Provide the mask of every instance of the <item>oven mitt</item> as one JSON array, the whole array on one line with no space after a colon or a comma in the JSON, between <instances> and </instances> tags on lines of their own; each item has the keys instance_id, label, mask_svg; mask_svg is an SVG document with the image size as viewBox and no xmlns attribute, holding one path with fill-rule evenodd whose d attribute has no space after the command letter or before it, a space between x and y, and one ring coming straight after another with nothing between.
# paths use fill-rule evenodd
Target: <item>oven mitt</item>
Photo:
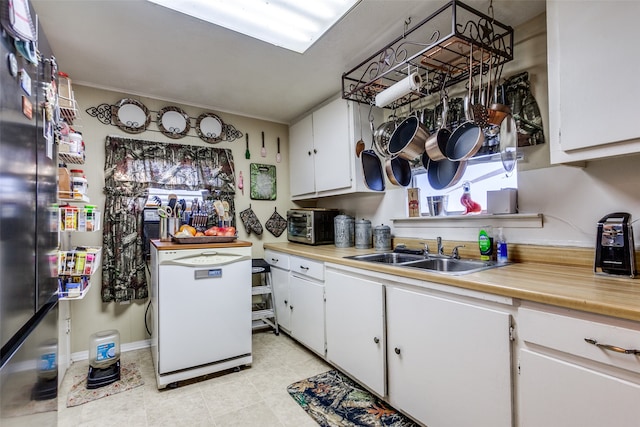
<instances>
[{"instance_id":1,"label":"oven mitt","mask_svg":"<svg viewBox=\"0 0 640 427\"><path fill-rule=\"evenodd\" d=\"M242 222L245 228L247 233L250 234L253 232L257 235L261 235L263 232L263 228L259 220L255 214L250 205L250 207L244 210L239 214Z\"/></svg>"},{"instance_id":2,"label":"oven mitt","mask_svg":"<svg viewBox=\"0 0 640 427\"><path fill-rule=\"evenodd\" d=\"M265 228L272 233L275 237L279 237L287 227L287 221L278 213L277 208L265 224Z\"/></svg>"}]
</instances>

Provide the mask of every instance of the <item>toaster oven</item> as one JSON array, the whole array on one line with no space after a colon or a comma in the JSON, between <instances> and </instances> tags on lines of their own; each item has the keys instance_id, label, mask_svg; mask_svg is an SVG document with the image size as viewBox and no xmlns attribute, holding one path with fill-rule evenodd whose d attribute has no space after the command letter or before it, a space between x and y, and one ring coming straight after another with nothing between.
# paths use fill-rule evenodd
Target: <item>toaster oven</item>
<instances>
[{"instance_id":1,"label":"toaster oven","mask_svg":"<svg viewBox=\"0 0 640 427\"><path fill-rule=\"evenodd\" d=\"M300 208L287 211L287 237L289 241L313 245L330 244L334 243L334 219L340 212L336 209L314 208Z\"/></svg>"}]
</instances>

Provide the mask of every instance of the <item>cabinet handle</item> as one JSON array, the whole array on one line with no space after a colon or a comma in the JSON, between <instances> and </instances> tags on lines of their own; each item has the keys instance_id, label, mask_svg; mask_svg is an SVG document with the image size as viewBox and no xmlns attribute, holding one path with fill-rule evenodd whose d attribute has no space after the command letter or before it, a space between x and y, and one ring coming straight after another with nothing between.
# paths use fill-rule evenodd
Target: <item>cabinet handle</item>
<instances>
[{"instance_id":1,"label":"cabinet handle","mask_svg":"<svg viewBox=\"0 0 640 427\"><path fill-rule=\"evenodd\" d=\"M612 345L599 343L594 339L585 338L585 341L590 344L594 345L602 349L606 350L610 350L615 352L627 354L640 355L640 350L632 349L627 349Z\"/></svg>"},{"instance_id":2,"label":"cabinet handle","mask_svg":"<svg viewBox=\"0 0 640 427\"><path fill-rule=\"evenodd\" d=\"M317 154L317 149L314 149L313 152L315 154Z\"/></svg>"},{"instance_id":3,"label":"cabinet handle","mask_svg":"<svg viewBox=\"0 0 640 427\"><path fill-rule=\"evenodd\" d=\"M277 263L278 261L278 259L276 258L271 258L271 259L273 263Z\"/></svg>"},{"instance_id":4,"label":"cabinet handle","mask_svg":"<svg viewBox=\"0 0 640 427\"><path fill-rule=\"evenodd\" d=\"M374 337L374 343L378 344L380 341L378 337Z\"/></svg>"},{"instance_id":5,"label":"cabinet handle","mask_svg":"<svg viewBox=\"0 0 640 427\"><path fill-rule=\"evenodd\" d=\"M302 270L308 271L309 269L309 267L306 267L301 265L300 268Z\"/></svg>"},{"instance_id":6,"label":"cabinet handle","mask_svg":"<svg viewBox=\"0 0 640 427\"><path fill-rule=\"evenodd\" d=\"M312 152L311 154L311 151L308 151L308 155L311 156Z\"/></svg>"},{"instance_id":7,"label":"cabinet handle","mask_svg":"<svg viewBox=\"0 0 640 427\"><path fill-rule=\"evenodd\" d=\"M293 310L295 308L291 305L289 306L290 310Z\"/></svg>"},{"instance_id":8,"label":"cabinet handle","mask_svg":"<svg viewBox=\"0 0 640 427\"><path fill-rule=\"evenodd\" d=\"M401 351L400 348L396 347L394 350L396 354L400 355Z\"/></svg>"},{"instance_id":9,"label":"cabinet handle","mask_svg":"<svg viewBox=\"0 0 640 427\"><path fill-rule=\"evenodd\" d=\"M284 304L287 305L288 303L288 301L286 300L284 300Z\"/></svg>"}]
</instances>

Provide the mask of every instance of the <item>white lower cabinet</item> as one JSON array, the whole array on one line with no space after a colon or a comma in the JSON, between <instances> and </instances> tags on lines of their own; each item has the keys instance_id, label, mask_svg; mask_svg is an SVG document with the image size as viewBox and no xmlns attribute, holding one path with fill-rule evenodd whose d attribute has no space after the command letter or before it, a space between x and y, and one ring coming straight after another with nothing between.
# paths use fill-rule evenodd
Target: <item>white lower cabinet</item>
<instances>
[{"instance_id":1,"label":"white lower cabinet","mask_svg":"<svg viewBox=\"0 0 640 427\"><path fill-rule=\"evenodd\" d=\"M451 426L512 426L512 381L510 329L512 316L508 313L424 293L392 286L386 286L388 397L392 405L430 427Z\"/></svg>"},{"instance_id":2,"label":"white lower cabinet","mask_svg":"<svg viewBox=\"0 0 640 427\"><path fill-rule=\"evenodd\" d=\"M518 310L519 333L522 344L518 358L518 425L522 427L554 426L571 427L594 427L637 424L640 417L640 358L637 354L627 354L619 350L640 348L640 326L635 322L623 322L613 319L597 319L579 312L526 308Z\"/></svg>"},{"instance_id":3,"label":"white lower cabinet","mask_svg":"<svg viewBox=\"0 0 640 427\"><path fill-rule=\"evenodd\" d=\"M265 250L265 261L270 264L276 315L279 326L289 333L291 330L290 318L291 318L289 302L290 296L290 260L289 255L269 250Z\"/></svg>"},{"instance_id":4,"label":"white lower cabinet","mask_svg":"<svg viewBox=\"0 0 640 427\"><path fill-rule=\"evenodd\" d=\"M290 275L289 282L290 290L289 294L290 320L290 332L291 336L321 356L325 357L325 319L324 296L324 263L290 255Z\"/></svg>"},{"instance_id":5,"label":"white lower cabinet","mask_svg":"<svg viewBox=\"0 0 640 427\"><path fill-rule=\"evenodd\" d=\"M327 359L342 370L358 380L363 385L380 396L385 397L386 374L385 367L385 327L384 304L384 288L381 282L361 275L341 272L327 268L325 273L326 325Z\"/></svg>"},{"instance_id":6,"label":"white lower cabinet","mask_svg":"<svg viewBox=\"0 0 640 427\"><path fill-rule=\"evenodd\" d=\"M323 356L325 355L324 315L324 284L292 274L290 278L290 290L291 336L306 346L313 351Z\"/></svg>"}]
</instances>

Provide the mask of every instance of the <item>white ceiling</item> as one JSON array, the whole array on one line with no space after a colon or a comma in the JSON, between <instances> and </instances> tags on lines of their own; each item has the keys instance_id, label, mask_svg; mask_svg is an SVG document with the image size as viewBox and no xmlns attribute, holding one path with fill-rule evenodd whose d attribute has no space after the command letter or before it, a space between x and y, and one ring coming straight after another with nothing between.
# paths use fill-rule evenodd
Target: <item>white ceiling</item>
<instances>
[{"instance_id":1,"label":"white ceiling","mask_svg":"<svg viewBox=\"0 0 640 427\"><path fill-rule=\"evenodd\" d=\"M181 14L142 0L31 0L60 66L76 83L179 103L284 123L289 123L316 105L341 91L341 76L402 33L405 21L409 16L415 24L445 4L447 0L363 0L313 46L301 55ZM515 27L545 11L545 0L493 0L496 20ZM465 3L483 12L487 11L489 0L466 0Z\"/></svg>"}]
</instances>

